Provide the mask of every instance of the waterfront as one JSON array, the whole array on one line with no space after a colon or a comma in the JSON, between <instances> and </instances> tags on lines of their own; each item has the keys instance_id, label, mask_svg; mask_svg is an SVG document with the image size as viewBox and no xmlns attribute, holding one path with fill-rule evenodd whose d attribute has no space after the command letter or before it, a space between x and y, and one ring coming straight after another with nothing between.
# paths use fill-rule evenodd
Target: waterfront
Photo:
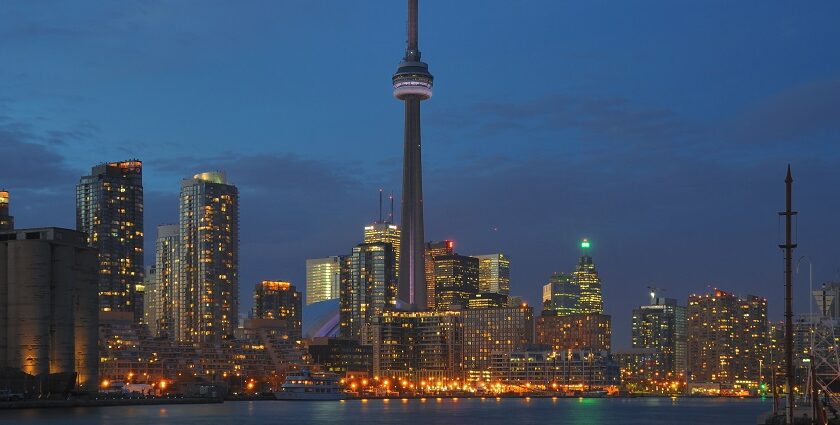
<instances>
[{"instance_id":1,"label":"waterfront","mask_svg":"<svg viewBox=\"0 0 840 425\"><path fill-rule=\"evenodd\" d=\"M328 402L243 401L201 405L177 405L15 410L5 411L0 416L0 424L69 425L95 424L108 425L137 425L146 424L179 425L199 423L204 425L229 424L235 422L239 425L261 425L269 423L293 423L299 425L329 423L401 424L429 423L452 424L539 424L554 423L590 425L705 424L725 425L732 424L755 424L758 415L771 409L772 403L770 399L672 398L510 399L441 399L429 398L424 401L419 399L359 400Z\"/></svg>"}]
</instances>

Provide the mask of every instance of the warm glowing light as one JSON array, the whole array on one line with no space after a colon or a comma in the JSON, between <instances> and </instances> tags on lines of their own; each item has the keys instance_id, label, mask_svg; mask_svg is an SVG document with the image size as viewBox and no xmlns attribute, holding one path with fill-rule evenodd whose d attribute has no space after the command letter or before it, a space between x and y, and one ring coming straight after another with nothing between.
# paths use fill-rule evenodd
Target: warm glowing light
<instances>
[{"instance_id":1,"label":"warm glowing light","mask_svg":"<svg viewBox=\"0 0 840 425\"><path fill-rule=\"evenodd\" d=\"M103 380L101 384L101 385L103 388L107 388L110 384L111 383L107 380Z\"/></svg>"}]
</instances>

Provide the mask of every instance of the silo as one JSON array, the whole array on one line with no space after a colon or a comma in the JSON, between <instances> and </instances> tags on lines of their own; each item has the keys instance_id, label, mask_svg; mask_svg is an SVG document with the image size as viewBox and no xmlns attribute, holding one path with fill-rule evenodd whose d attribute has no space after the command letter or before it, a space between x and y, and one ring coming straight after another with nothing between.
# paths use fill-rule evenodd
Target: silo
<instances>
[{"instance_id":1,"label":"silo","mask_svg":"<svg viewBox=\"0 0 840 425\"><path fill-rule=\"evenodd\" d=\"M52 313L50 332L50 373L73 372L75 351L74 342L74 305L73 301L77 276L75 269L75 248L68 245L55 243L52 250L52 278L53 289L50 295L50 301Z\"/></svg>"},{"instance_id":2,"label":"silo","mask_svg":"<svg viewBox=\"0 0 840 425\"><path fill-rule=\"evenodd\" d=\"M10 366L18 367L28 374L49 373L50 290L51 258L50 242L33 239L9 241L8 252L8 317L15 321L15 325L8 331L9 357ZM26 237L30 237L30 233L26 233Z\"/></svg>"},{"instance_id":3,"label":"silo","mask_svg":"<svg viewBox=\"0 0 840 425\"><path fill-rule=\"evenodd\" d=\"M78 385L84 390L95 391L98 387L99 374L98 319L99 310L98 297L98 260L96 250L89 248L75 248L76 272L73 302L75 319L75 348L76 370L78 374Z\"/></svg>"},{"instance_id":4,"label":"silo","mask_svg":"<svg viewBox=\"0 0 840 425\"><path fill-rule=\"evenodd\" d=\"M7 306L8 294L8 273L7 242L3 241L0 244L0 368L9 367L7 354L8 344L7 326L8 322L8 310Z\"/></svg>"}]
</instances>

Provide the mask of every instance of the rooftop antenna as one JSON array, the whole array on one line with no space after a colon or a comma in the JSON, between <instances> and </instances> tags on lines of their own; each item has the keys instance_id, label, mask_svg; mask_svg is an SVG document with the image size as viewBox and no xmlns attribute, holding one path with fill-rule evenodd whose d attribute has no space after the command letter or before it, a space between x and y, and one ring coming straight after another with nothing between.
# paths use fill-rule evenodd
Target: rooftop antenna
<instances>
[{"instance_id":1,"label":"rooftop antenna","mask_svg":"<svg viewBox=\"0 0 840 425\"><path fill-rule=\"evenodd\" d=\"M379 218L378 223L382 223L382 200L383 190L381 187L379 190Z\"/></svg>"},{"instance_id":2,"label":"rooftop antenna","mask_svg":"<svg viewBox=\"0 0 840 425\"><path fill-rule=\"evenodd\" d=\"M393 224L394 222L394 198L393 194L389 194L390 206L389 219L389 223Z\"/></svg>"}]
</instances>

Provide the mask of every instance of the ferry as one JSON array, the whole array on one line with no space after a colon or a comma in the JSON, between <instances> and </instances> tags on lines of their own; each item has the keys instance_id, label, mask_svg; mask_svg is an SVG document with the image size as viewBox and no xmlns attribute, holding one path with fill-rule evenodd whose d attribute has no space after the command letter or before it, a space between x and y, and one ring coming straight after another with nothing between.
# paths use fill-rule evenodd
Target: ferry
<instances>
[{"instance_id":1,"label":"ferry","mask_svg":"<svg viewBox=\"0 0 840 425\"><path fill-rule=\"evenodd\" d=\"M324 372L311 372L306 369L301 370L301 371L288 375L281 387L280 391L274 393L276 400L341 400L346 398L346 394L341 388L339 384L339 378L336 374Z\"/></svg>"}]
</instances>

